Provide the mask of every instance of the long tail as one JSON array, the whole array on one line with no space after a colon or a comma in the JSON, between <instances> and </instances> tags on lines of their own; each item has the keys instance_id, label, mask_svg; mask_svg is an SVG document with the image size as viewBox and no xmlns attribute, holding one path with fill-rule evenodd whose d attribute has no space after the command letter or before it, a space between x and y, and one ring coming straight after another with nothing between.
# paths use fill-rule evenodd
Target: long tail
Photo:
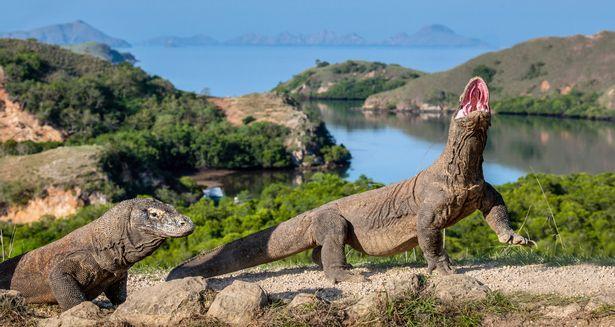
<instances>
[{"instance_id":1,"label":"long tail","mask_svg":"<svg viewBox=\"0 0 615 327\"><path fill-rule=\"evenodd\" d=\"M207 278L275 261L312 248L316 246L310 232L311 219L305 213L278 225L234 241L198 255L176 267L170 272L166 279L166 281L191 276L202 276Z\"/></svg>"}]
</instances>

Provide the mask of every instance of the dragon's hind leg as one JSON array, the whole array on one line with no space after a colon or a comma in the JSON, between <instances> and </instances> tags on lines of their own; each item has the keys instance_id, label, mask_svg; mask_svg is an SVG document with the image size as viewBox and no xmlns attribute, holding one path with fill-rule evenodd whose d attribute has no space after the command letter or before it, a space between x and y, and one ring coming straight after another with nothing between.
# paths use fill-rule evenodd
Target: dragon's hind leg
<instances>
[{"instance_id":1,"label":"dragon's hind leg","mask_svg":"<svg viewBox=\"0 0 615 327\"><path fill-rule=\"evenodd\" d=\"M335 283L343 281L359 282L366 280L363 276L359 274L348 272L349 266L346 261L345 252L345 245L348 234L348 223L346 219L334 210L326 210L319 214L314 220L313 230L315 234L314 237L318 246L312 253L312 259L322 267L327 278Z\"/></svg>"},{"instance_id":2,"label":"dragon's hind leg","mask_svg":"<svg viewBox=\"0 0 615 327\"><path fill-rule=\"evenodd\" d=\"M318 246L312 250L311 258L313 262L314 263L323 270L322 258L321 257L322 246ZM353 267L351 264L347 263L345 265L345 269L352 269Z\"/></svg>"}]
</instances>

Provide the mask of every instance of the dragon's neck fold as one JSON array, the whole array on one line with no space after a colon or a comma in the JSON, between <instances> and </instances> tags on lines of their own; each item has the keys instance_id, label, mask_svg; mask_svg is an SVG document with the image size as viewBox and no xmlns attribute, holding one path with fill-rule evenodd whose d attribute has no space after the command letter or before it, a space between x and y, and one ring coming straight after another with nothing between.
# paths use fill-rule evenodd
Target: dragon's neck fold
<instances>
[{"instance_id":1,"label":"dragon's neck fold","mask_svg":"<svg viewBox=\"0 0 615 327\"><path fill-rule=\"evenodd\" d=\"M482 165L483 161L483 152L486 145L486 134L480 131L474 132L460 132L453 130L449 133L449 137L445 148L437 162L436 166L447 176L447 184L464 186L474 184L484 180Z\"/></svg>"}]
</instances>

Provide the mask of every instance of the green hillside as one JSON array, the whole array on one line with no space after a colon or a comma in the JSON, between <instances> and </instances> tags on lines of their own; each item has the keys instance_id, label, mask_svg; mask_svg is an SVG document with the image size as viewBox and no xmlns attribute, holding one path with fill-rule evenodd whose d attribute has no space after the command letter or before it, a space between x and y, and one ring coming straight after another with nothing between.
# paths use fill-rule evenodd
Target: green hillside
<instances>
[{"instance_id":1,"label":"green hillside","mask_svg":"<svg viewBox=\"0 0 615 327\"><path fill-rule=\"evenodd\" d=\"M605 32L590 36L554 37L534 39L501 51L486 53L448 71L426 75L408 82L402 87L370 96L365 102L364 107L368 109L386 109L409 110L448 108L456 106L458 97L469 78L477 75L483 77L490 85L493 107L498 112L598 118L615 118L615 69L615 55L615 32Z\"/></svg>"},{"instance_id":2,"label":"green hillside","mask_svg":"<svg viewBox=\"0 0 615 327\"><path fill-rule=\"evenodd\" d=\"M275 92L288 94L301 99L313 99L362 100L373 94L397 88L403 85L408 81L423 75L424 73L394 64L351 60L342 63L332 64L325 62L317 61L316 66L302 72L286 82L279 84L274 90Z\"/></svg>"},{"instance_id":3,"label":"green hillside","mask_svg":"<svg viewBox=\"0 0 615 327\"><path fill-rule=\"evenodd\" d=\"M308 144L312 155L322 156L336 147L326 129L318 128L320 122L312 120L296 129L306 128L300 143L288 143L291 131L285 126L271 122L260 121L231 124L223 112L206 98L192 93L180 91L167 81L126 63L115 65L88 55L80 55L56 46L42 44L31 40L0 39L0 86L27 111L44 123L48 124L68 135L65 145L97 144L105 147L99 162L111 180L122 189L120 198L143 194L151 194L174 184L179 174L188 170L204 167L217 168L269 168L301 165L292 154ZM37 147L29 143L22 146L3 144L1 148L9 154L24 154L33 153L32 149L44 150L49 147ZM255 112L267 108L254 108ZM288 105L289 110L299 111Z\"/></svg>"}]
</instances>

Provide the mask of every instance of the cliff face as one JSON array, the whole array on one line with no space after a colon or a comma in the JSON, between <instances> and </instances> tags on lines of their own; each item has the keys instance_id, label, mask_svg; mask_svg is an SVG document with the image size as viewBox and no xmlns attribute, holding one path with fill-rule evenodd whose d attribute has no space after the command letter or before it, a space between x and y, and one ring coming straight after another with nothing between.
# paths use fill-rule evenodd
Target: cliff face
<instances>
[{"instance_id":1,"label":"cliff face","mask_svg":"<svg viewBox=\"0 0 615 327\"><path fill-rule=\"evenodd\" d=\"M107 199L100 191L108 176L100 169L100 160L102 152L102 148L98 146L77 146L75 147L62 147L30 155L16 156L8 156L0 158L0 220L10 220L16 223L25 223L35 221L46 215L61 217L75 213L81 207L88 204L95 204L106 203ZM10 198L17 201L9 201Z\"/></svg>"},{"instance_id":2,"label":"cliff face","mask_svg":"<svg viewBox=\"0 0 615 327\"><path fill-rule=\"evenodd\" d=\"M0 220L9 221L17 224L30 223L38 220L45 216L50 215L56 217L65 217L76 213L78 209L87 204L90 205L103 204L107 203L106 197L100 193L85 194L79 187L69 189L65 189L54 187L49 187L43 191L44 195L30 200L24 206L14 206L5 208L4 212L0 212Z\"/></svg>"},{"instance_id":3,"label":"cliff face","mask_svg":"<svg viewBox=\"0 0 615 327\"><path fill-rule=\"evenodd\" d=\"M2 67L0 67L0 142L5 142L11 140L19 142L24 141L44 142L55 141L63 141L65 136L63 132L41 122L33 115L23 110L18 102L12 101L9 95L4 88L4 73Z\"/></svg>"}]
</instances>

